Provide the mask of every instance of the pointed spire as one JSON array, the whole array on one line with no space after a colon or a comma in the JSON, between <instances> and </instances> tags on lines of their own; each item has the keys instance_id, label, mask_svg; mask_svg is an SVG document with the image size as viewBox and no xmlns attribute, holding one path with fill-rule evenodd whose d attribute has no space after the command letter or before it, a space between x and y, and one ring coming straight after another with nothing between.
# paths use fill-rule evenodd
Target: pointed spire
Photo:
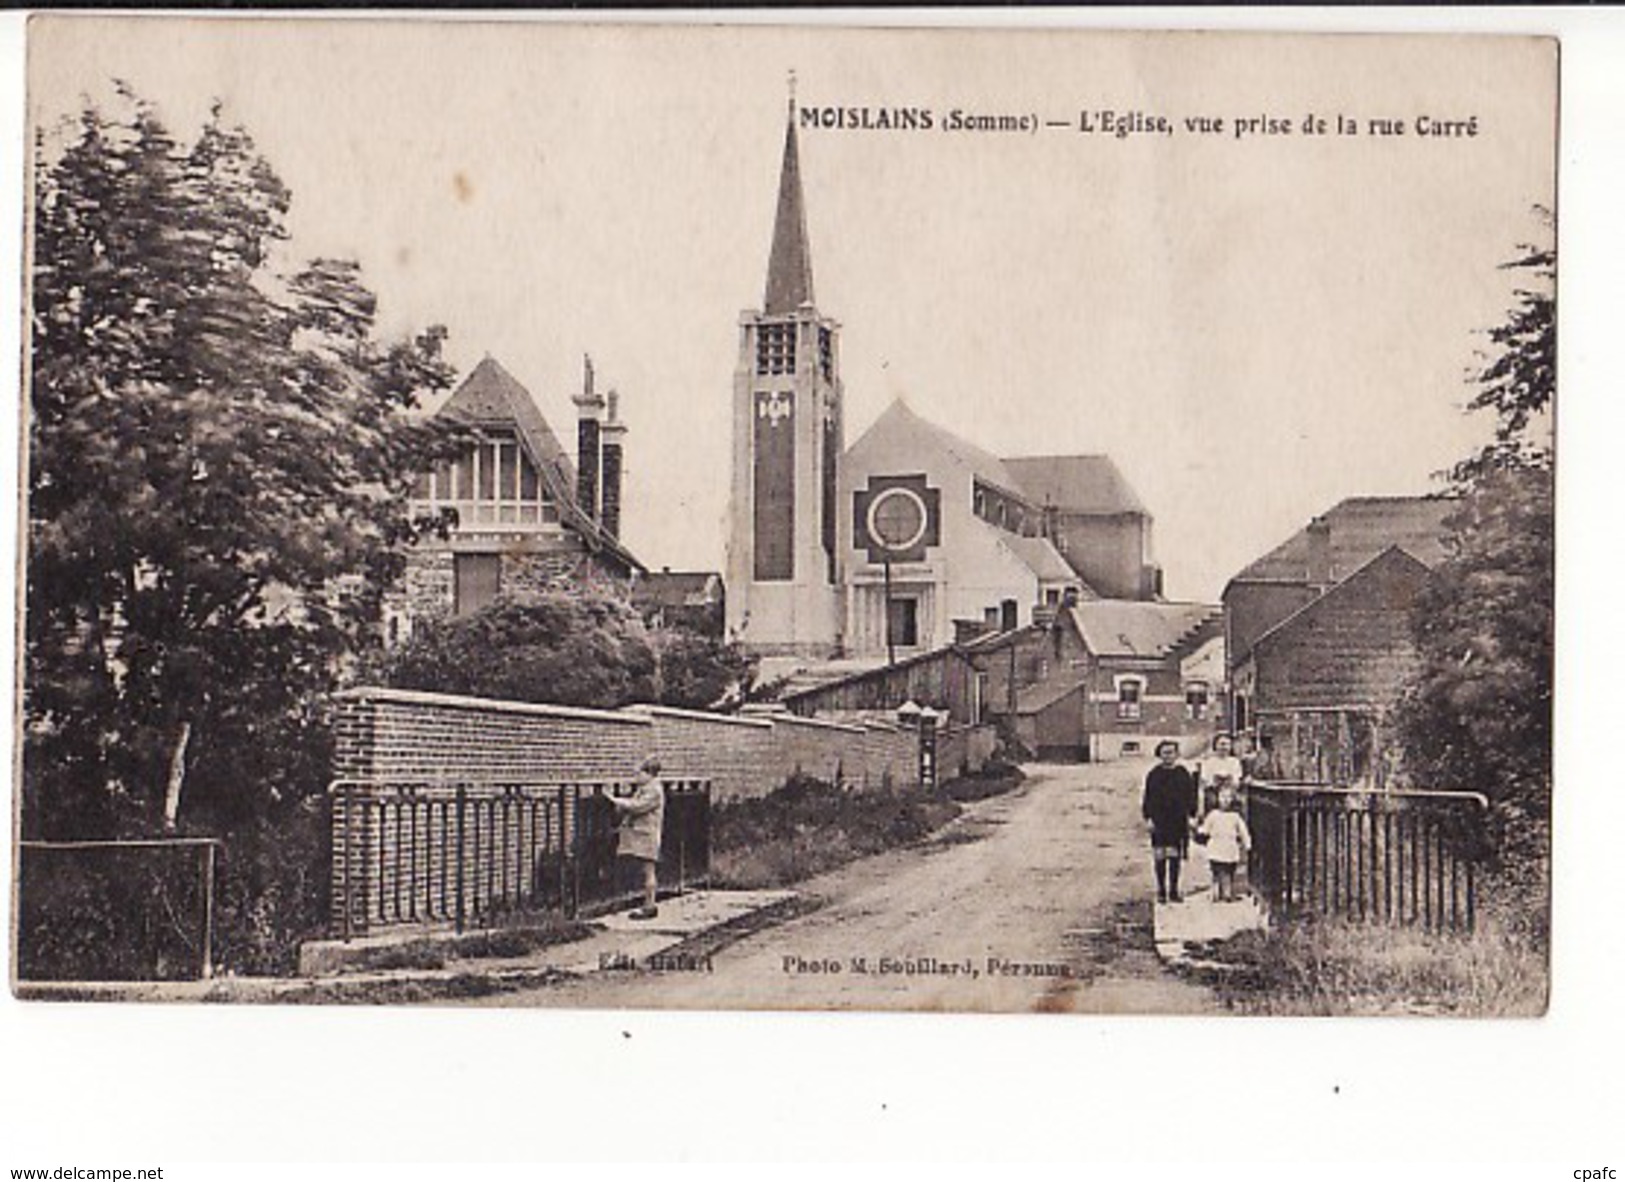
<instances>
[{"instance_id":1,"label":"pointed spire","mask_svg":"<svg viewBox=\"0 0 1625 1182\"><path fill-rule=\"evenodd\" d=\"M795 80L793 70L790 75L787 125L775 222L764 300L764 310L769 316L793 312L803 304L813 302L813 278L800 171L796 119Z\"/></svg>"}]
</instances>

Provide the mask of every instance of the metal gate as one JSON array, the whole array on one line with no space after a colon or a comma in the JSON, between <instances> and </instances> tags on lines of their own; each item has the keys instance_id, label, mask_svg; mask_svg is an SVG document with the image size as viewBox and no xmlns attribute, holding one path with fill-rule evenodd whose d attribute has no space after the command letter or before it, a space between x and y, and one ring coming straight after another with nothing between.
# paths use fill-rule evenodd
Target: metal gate
<instances>
[{"instance_id":1,"label":"metal gate","mask_svg":"<svg viewBox=\"0 0 1625 1182\"><path fill-rule=\"evenodd\" d=\"M446 925L458 930L493 926L515 915L551 913L572 916L604 910L639 893L642 883L628 881L616 853L616 813L606 796L627 786L613 781L543 785L496 782L364 781L340 780L329 787L333 816L333 931L342 939L409 925ZM704 882L708 876L710 780L664 780L666 797L659 879L662 890L679 891Z\"/></svg>"},{"instance_id":2,"label":"metal gate","mask_svg":"<svg viewBox=\"0 0 1625 1182\"><path fill-rule=\"evenodd\" d=\"M23 841L19 843L18 931L18 978L22 980L182 980L208 978L212 973L214 886L220 842L214 838L191 837L93 841Z\"/></svg>"},{"instance_id":3,"label":"metal gate","mask_svg":"<svg viewBox=\"0 0 1625 1182\"><path fill-rule=\"evenodd\" d=\"M1247 786L1247 818L1254 842L1249 863L1250 879L1274 911L1285 915L1309 911L1358 919L1419 925L1432 930L1471 930L1475 924L1477 896L1476 869L1483 856L1487 797L1473 792L1397 791L1361 791L1316 784L1257 783Z\"/></svg>"}]
</instances>

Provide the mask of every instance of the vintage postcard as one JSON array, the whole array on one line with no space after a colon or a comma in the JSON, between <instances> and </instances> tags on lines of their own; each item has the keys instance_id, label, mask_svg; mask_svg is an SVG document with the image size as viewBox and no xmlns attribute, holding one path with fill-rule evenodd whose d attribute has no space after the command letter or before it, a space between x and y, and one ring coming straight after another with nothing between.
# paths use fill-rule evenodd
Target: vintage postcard
<instances>
[{"instance_id":1,"label":"vintage postcard","mask_svg":"<svg viewBox=\"0 0 1625 1182\"><path fill-rule=\"evenodd\" d=\"M29 998L673 1008L1296 1014L1540 1015L1548 997L1558 43L1540 38L39 16L29 24L21 712L11 919L14 993Z\"/></svg>"}]
</instances>

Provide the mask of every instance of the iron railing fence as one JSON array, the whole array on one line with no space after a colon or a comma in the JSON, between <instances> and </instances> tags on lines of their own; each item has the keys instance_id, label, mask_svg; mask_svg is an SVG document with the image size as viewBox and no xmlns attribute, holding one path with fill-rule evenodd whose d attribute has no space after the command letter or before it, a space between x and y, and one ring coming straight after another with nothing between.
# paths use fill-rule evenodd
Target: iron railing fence
<instances>
[{"instance_id":1,"label":"iron railing fence","mask_svg":"<svg viewBox=\"0 0 1625 1182\"><path fill-rule=\"evenodd\" d=\"M178 837L149 839L19 842L17 978L29 981L203 980L213 973L215 882L221 843L213 837Z\"/></svg>"},{"instance_id":2,"label":"iron railing fence","mask_svg":"<svg viewBox=\"0 0 1625 1182\"><path fill-rule=\"evenodd\" d=\"M1272 911L1285 917L1306 911L1363 920L1420 925L1431 930L1472 931L1477 917L1477 867L1483 856L1487 799L1480 793L1440 791L1364 791L1313 784L1253 783L1247 787L1245 807L1254 845L1249 860L1249 877Z\"/></svg>"},{"instance_id":3,"label":"iron railing fence","mask_svg":"<svg viewBox=\"0 0 1625 1182\"><path fill-rule=\"evenodd\" d=\"M518 915L552 913L570 916L605 909L640 890L618 864L615 811L605 796L628 788L623 782L601 781L542 785L485 781L410 781L336 780L329 789L333 818L333 930L342 939L410 925L448 925L456 930L489 927ZM664 890L680 891L704 881L709 872L709 779L664 780L666 799L659 881Z\"/></svg>"}]
</instances>

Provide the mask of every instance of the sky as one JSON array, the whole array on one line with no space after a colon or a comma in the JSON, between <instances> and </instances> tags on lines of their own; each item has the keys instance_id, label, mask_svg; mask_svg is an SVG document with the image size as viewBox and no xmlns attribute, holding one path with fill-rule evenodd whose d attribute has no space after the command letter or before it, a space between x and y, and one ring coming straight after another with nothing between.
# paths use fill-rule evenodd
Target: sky
<instances>
[{"instance_id":1,"label":"sky","mask_svg":"<svg viewBox=\"0 0 1625 1182\"><path fill-rule=\"evenodd\" d=\"M390 333L443 323L460 373L490 353L529 388L563 440L570 441L583 353L592 353L601 385L617 387L628 426L624 539L653 568L722 569L728 509L728 431L740 312L761 304L791 69L803 107L931 108L931 133L804 128L801 149L818 308L841 322L849 445L893 398L999 455L1109 453L1155 516L1154 548L1170 598L1215 599L1231 574L1345 496L1420 493L1487 434L1488 422L1462 412L1483 334L1509 307L1511 277L1496 266L1544 230L1531 207L1552 204L1556 69L1550 46L1524 39L1257 38L861 30L539 27L372 22L64 21L39 24L31 58L31 122L50 128L124 78L185 138L217 97L250 132L293 193L291 252L358 258ZM1088 135L1074 130L1083 111L1167 116L1176 134ZM954 109L1069 123L1033 134L942 131ZM1405 137L1302 135L1309 115L1401 119ZM1418 138L1416 116L1478 120L1474 137ZM1286 118L1293 135L1234 137L1236 118ZM1185 117L1224 117L1225 134L1190 135Z\"/></svg>"}]
</instances>

